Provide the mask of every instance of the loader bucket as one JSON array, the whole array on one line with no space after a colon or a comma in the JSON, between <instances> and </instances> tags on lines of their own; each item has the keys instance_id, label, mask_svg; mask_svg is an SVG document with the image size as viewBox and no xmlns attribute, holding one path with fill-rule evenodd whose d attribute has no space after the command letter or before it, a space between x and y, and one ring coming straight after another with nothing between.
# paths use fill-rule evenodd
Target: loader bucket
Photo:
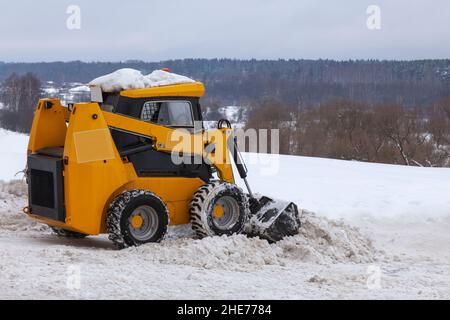
<instances>
[{"instance_id":1,"label":"loader bucket","mask_svg":"<svg viewBox=\"0 0 450 320\"><path fill-rule=\"evenodd\" d=\"M262 195L262 197L250 199L250 206L251 216L246 227L246 233L250 236L256 236L267 240L270 242L276 242L288 236L292 236L298 234L301 226L300 217L296 203L273 199Z\"/></svg>"}]
</instances>

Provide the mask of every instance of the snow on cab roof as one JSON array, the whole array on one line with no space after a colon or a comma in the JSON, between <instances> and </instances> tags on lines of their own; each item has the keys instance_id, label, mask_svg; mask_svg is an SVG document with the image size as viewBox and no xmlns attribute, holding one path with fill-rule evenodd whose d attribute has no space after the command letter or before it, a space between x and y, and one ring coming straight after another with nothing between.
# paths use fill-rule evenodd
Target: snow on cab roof
<instances>
[{"instance_id":1,"label":"snow on cab roof","mask_svg":"<svg viewBox=\"0 0 450 320\"><path fill-rule=\"evenodd\" d=\"M124 90L149 88L156 87L196 82L196 81L188 77L162 70L156 70L147 75L143 75L139 70L128 68L124 68L115 71L109 74L96 78L89 83L89 86L99 86L103 92L118 92Z\"/></svg>"}]
</instances>

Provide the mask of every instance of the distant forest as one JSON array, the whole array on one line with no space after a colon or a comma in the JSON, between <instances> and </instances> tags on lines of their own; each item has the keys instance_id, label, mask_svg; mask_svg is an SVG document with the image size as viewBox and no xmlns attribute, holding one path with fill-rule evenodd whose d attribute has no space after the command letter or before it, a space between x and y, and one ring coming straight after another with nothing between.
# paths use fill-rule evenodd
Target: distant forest
<instances>
[{"instance_id":1,"label":"distant forest","mask_svg":"<svg viewBox=\"0 0 450 320\"><path fill-rule=\"evenodd\" d=\"M351 61L341 62L325 60L293 60L259 61L189 59L154 63L132 61L124 63L86 63L82 62L26 63L0 63L0 126L9 130L28 132L31 125L35 103L43 95L46 81L54 81L50 89L75 86L72 82L86 83L95 77L129 66L148 74L155 69L169 67L173 72L189 76L205 83L208 92L203 102L205 119L211 121L226 117L247 129L279 129L279 153L286 154L419 166L440 167L450 167L450 60L396 61ZM247 151L267 152L255 145L249 147L244 144L241 149Z\"/></svg>"},{"instance_id":2,"label":"distant forest","mask_svg":"<svg viewBox=\"0 0 450 320\"><path fill-rule=\"evenodd\" d=\"M243 60L221 59L185 59L151 63L139 61L131 61L115 63L105 62L95 62L89 63L77 61L71 62L31 63L0 63L0 82L4 80L13 73L21 75L30 72L36 75L43 82L52 80L57 84L68 82L87 82L96 77L126 67L138 69L145 73L164 67L170 68L173 72L189 76L205 83L207 90L205 100L207 104L226 105L255 105L267 98L273 99L292 107L309 107L320 106L338 98L371 105L387 103L401 104L406 107L429 107L446 97L450 97L450 60L390 61L364 60L346 61L318 60Z\"/></svg>"}]
</instances>

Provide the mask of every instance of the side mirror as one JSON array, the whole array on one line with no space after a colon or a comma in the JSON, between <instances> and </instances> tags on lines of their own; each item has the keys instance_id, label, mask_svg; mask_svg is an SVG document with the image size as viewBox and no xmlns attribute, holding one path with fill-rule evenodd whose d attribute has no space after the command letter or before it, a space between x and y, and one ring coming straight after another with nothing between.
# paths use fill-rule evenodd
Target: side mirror
<instances>
[{"instance_id":1,"label":"side mirror","mask_svg":"<svg viewBox=\"0 0 450 320\"><path fill-rule=\"evenodd\" d=\"M51 109L53 107L53 103L49 101L45 101L44 108L47 109Z\"/></svg>"},{"instance_id":2,"label":"side mirror","mask_svg":"<svg viewBox=\"0 0 450 320\"><path fill-rule=\"evenodd\" d=\"M231 129L231 124L229 120L225 119L222 119L218 121L217 128L220 129L226 128ZM223 126L226 125L226 127Z\"/></svg>"}]
</instances>

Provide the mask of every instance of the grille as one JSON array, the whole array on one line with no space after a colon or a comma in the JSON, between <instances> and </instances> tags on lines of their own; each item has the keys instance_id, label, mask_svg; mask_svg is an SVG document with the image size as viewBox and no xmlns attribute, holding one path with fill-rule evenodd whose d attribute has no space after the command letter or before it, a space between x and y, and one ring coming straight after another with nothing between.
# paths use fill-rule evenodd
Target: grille
<instances>
[{"instance_id":1,"label":"grille","mask_svg":"<svg viewBox=\"0 0 450 320\"><path fill-rule=\"evenodd\" d=\"M51 172L35 169L31 169L30 176L31 174L31 194L32 204L48 208L55 208L55 198L53 173Z\"/></svg>"}]
</instances>

